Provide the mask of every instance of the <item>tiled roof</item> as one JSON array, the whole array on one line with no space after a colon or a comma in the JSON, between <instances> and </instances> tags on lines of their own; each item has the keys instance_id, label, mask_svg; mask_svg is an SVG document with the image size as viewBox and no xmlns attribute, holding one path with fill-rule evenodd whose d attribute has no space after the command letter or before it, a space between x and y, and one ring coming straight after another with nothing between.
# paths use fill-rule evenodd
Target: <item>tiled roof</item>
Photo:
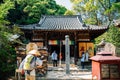
<instances>
[{"instance_id":1,"label":"tiled roof","mask_svg":"<svg viewBox=\"0 0 120 80\"><path fill-rule=\"evenodd\" d=\"M25 25L20 28L27 29L32 29L47 30L89 30L87 29L94 30L103 30L108 28L104 26L104 27L97 26L93 25L84 25L84 24L80 15L74 15L70 16L72 15L68 16L64 15L60 16L54 16L56 15L52 16L43 16L40 20L38 24L34 25L30 26L32 27L29 26L29 27Z\"/></svg>"},{"instance_id":2,"label":"tiled roof","mask_svg":"<svg viewBox=\"0 0 120 80\"><path fill-rule=\"evenodd\" d=\"M43 20L38 23L41 25L37 26L37 29L43 29L56 30L70 30L73 29L71 30L78 29L87 29L87 27L82 27L83 24L80 16L44 16Z\"/></svg>"},{"instance_id":3,"label":"tiled roof","mask_svg":"<svg viewBox=\"0 0 120 80\"><path fill-rule=\"evenodd\" d=\"M31 24L29 25L20 25L19 24L20 28L25 29L30 29L28 30L34 29L37 24Z\"/></svg>"},{"instance_id":4,"label":"tiled roof","mask_svg":"<svg viewBox=\"0 0 120 80\"><path fill-rule=\"evenodd\" d=\"M111 52L102 51L102 52L97 53L96 56L91 57L90 59L96 61L113 61L117 60L120 61L120 57L114 56L113 57Z\"/></svg>"},{"instance_id":5,"label":"tiled roof","mask_svg":"<svg viewBox=\"0 0 120 80\"><path fill-rule=\"evenodd\" d=\"M101 51L101 52L95 54L100 55L107 54L105 55L111 54L112 56L112 52Z\"/></svg>"}]
</instances>

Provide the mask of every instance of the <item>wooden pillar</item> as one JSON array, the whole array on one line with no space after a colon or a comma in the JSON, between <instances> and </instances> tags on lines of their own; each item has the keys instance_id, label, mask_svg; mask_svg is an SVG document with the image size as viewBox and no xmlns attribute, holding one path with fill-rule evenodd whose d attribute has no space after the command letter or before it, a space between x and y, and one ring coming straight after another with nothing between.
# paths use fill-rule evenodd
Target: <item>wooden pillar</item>
<instances>
[{"instance_id":1,"label":"wooden pillar","mask_svg":"<svg viewBox=\"0 0 120 80\"><path fill-rule=\"evenodd\" d=\"M62 54L62 39L60 37L59 41L60 39L60 48L59 59L59 65L61 68L61 64ZM60 31L60 35L61 37L61 33Z\"/></svg>"},{"instance_id":2,"label":"wooden pillar","mask_svg":"<svg viewBox=\"0 0 120 80\"><path fill-rule=\"evenodd\" d=\"M29 40L33 41L33 38L36 38L34 37L36 34L36 30L34 25L33 30L31 30L32 37L30 34L29 36L31 36L31 39Z\"/></svg>"},{"instance_id":3,"label":"wooden pillar","mask_svg":"<svg viewBox=\"0 0 120 80\"><path fill-rule=\"evenodd\" d=\"M26 32L26 36L24 37L26 37L31 41L33 41L34 31L35 30L29 30Z\"/></svg>"},{"instance_id":4,"label":"wooden pillar","mask_svg":"<svg viewBox=\"0 0 120 80\"><path fill-rule=\"evenodd\" d=\"M46 32L45 35L45 42L44 46L48 48L48 32Z\"/></svg>"},{"instance_id":5,"label":"wooden pillar","mask_svg":"<svg viewBox=\"0 0 120 80\"><path fill-rule=\"evenodd\" d=\"M74 34L75 38L74 39L75 43L74 50L74 61L76 66L77 64L77 33L75 32Z\"/></svg>"}]
</instances>

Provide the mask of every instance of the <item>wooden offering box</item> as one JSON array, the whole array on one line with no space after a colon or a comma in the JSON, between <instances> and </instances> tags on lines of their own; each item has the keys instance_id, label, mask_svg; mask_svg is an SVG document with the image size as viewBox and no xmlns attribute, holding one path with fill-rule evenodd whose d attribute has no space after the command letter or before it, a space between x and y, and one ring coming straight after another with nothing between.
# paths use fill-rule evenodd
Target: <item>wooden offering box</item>
<instances>
[{"instance_id":1,"label":"wooden offering box","mask_svg":"<svg viewBox=\"0 0 120 80\"><path fill-rule=\"evenodd\" d=\"M97 79L98 80L120 80L120 57L112 56L112 53L108 52L100 52L98 53L97 54L97 55L90 58L92 61L92 77L95 77L96 75Z\"/></svg>"}]
</instances>

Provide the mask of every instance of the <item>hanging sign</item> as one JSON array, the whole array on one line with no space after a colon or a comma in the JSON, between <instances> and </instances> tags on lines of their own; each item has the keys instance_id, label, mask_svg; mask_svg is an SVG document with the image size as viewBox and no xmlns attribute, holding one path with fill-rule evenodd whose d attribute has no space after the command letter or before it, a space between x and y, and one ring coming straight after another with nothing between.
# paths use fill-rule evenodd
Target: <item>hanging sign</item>
<instances>
[{"instance_id":1,"label":"hanging sign","mask_svg":"<svg viewBox=\"0 0 120 80\"><path fill-rule=\"evenodd\" d=\"M74 41L71 41L70 39L69 44L70 45L74 45ZM65 40L62 40L63 45L65 45Z\"/></svg>"},{"instance_id":2,"label":"hanging sign","mask_svg":"<svg viewBox=\"0 0 120 80\"><path fill-rule=\"evenodd\" d=\"M60 43L60 40L49 40L48 44L51 45L59 45ZM74 41L70 40L69 43L69 45L74 45ZM65 45L65 40L62 40L62 43L60 44L64 45Z\"/></svg>"},{"instance_id":3,"label":"hanging sign","mask_svg":"<svg viewBox=\"0 0 120 80\"><path fill-rule=\"evenodd\" d=\"M58 40L49 40L48 44L51 45L58 45L60 41Z\"/></svg>"}]
</instances>

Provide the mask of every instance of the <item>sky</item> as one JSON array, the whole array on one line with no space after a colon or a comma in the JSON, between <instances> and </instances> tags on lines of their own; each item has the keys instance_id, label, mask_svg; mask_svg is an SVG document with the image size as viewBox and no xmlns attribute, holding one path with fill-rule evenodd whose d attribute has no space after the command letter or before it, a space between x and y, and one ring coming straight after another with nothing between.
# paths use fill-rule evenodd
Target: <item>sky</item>
<instances>
[{"instance_id":1,"label":"sky","mask_svg":"<svg viewBox=\"0 0 120 80\"><path fill-rule=\"evenodd\" d=\"M64 6L68 9L71 10L72 8L72 3L68 0L55 0L57 4Z\"/></svg>"}]
</instances>

